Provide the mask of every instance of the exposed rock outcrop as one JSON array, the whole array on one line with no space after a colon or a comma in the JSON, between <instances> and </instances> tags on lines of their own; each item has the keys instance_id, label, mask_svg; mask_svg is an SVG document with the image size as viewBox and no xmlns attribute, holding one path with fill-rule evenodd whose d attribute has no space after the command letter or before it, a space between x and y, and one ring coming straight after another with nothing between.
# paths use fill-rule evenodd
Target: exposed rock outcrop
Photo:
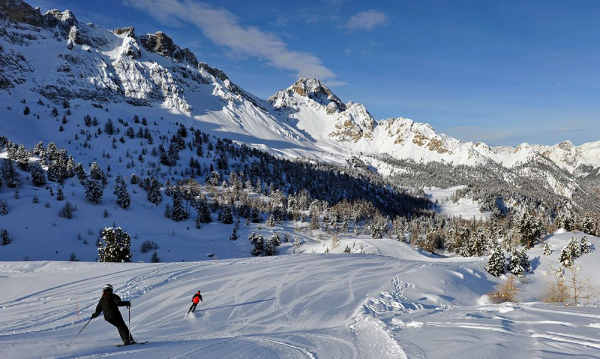
<instances>
[{"instance_id":1,"label":"exposed rock outcrop","mask_svg":"<svg viewBox=\"0 0 600 359\"><path fill-rule=\"evenodd\" d=\"M33 8L28 4L21 0L0 0L0 16L9 20L13 22L24 23L35 26L40 26L44 23L39 8Z\"/></svg>"},{"instance_id":2,"label":"exposed rock outcrop","mask_svg":"<svg viewBox=\"0 0 600 359\"><path fill-rule=\"evenodd\" d=\"M195 67L198 65L198 61L195 55L188 49L182 49L175 45L172 39L164 33L159 31L154 34L148 34L140 37L140 42L143 48L150 52L156 53L164 57L169 58L177 62L186 62Z\"/></svg>"}]
</instances>

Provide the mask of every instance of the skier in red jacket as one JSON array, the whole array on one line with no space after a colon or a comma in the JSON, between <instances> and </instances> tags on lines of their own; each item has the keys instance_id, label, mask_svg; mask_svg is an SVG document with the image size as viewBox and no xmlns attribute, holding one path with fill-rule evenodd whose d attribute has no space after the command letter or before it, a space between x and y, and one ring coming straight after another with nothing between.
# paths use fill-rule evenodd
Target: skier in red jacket
<instances>
[{"instance_id":1,"label":"skier in red jacket","mask_svg":"<svg viewBox=\"0 0 600 359\"><path fill-rule=\"evenodd\" d=\"M193 303L188 311L188 314L195 311L197 304L201 301L203 302L200 290L198 290L198 292L193 296L192 301Z\"/></svg>"}]
</instances>

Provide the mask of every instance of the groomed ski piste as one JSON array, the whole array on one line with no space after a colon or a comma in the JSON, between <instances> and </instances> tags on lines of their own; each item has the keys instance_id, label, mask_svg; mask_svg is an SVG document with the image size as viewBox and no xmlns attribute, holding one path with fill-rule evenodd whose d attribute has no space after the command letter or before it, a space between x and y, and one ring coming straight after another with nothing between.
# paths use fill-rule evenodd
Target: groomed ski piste
<instances>
[{"instance_id":1,"label":"groomed ski piste","mask_svg":"<svg viewBox=\"0 0 600 359\"><path fill-rule=\"evenodd\" d=\"M370 241L381 254L305 254L190 262L163 263L31 262L0 262L0 358L103 358L117 356L127 358L506 358L514 357L533 358L597 357L600 346L600 308L592 304L568 307L542 302L550 267L556 267L558 255L571 237L581 238L584 234L561 231L547 238L553 253L543 256L541 244L529 252L534 272L525 276L517 302L493 304L486 295L507 277L494 278L484 270L484 258L443 258L422 253L403 243L387 239ZM131 332L136 340L148 340L146 344L115 348L120 342L117 330L100 317L93 320L72 343L68 345L91 317L105 283L111 283L122 299L131 301ZM575 263L583 278L589 278L598 286L599 252L594 251L577 259ZM201 290L204 300L193 314L185 316L196 290ZM587 236L595 248L600 244L599 238ZM127 308L120 309L128 323Z\"/></svg>"}]
</instances>

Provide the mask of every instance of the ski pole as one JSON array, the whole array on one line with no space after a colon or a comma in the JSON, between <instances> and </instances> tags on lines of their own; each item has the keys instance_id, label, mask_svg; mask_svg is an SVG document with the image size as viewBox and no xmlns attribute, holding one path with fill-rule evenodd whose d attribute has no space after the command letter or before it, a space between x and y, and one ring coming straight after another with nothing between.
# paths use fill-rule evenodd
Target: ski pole
<instances>
[{"instance_id":1,"label":"ski pole","mask_svg":"<svg viewBox=\"0 0 600 359\"><path fill-rule=\"evenodd\" d=\"M130 341L132 337L131 331L130 327L131 329L131 312L130 308L131 308L129 305L128 310L128 318L129 316L128 320L129 324L128 323L129 328L128 326Z\"/></svg>"},{"instance_id":2,"label":"ski pole","mask_svg":"<svg viewBox=\"0 0 600 359\"><path fill-rule=\"evenodd\" d=\"M71 346L70 345L85 328L91 321L92 319L91 317L86 324L84 326L78 333L71 341L67 346Z\"/></svg>"}]
</instances>

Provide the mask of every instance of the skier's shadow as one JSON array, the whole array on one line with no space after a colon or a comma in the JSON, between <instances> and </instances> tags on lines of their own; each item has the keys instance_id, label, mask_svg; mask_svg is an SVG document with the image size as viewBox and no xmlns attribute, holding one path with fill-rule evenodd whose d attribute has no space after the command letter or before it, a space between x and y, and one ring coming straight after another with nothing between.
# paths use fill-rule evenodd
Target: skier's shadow
<instances>
[{"instance_id":1,"label":"skier's shadow","mask_svg":"<svg viewBox=\"0 0 600 359\"><path fill-rule=\"evenodd\" d=\"M268 298L266 299L253 301L237 304L227 305L215 307L205 308L195 311L198 312L203 312L209 310L215 309L219 309L235 307L247 305L256 304L264 302L271 301L276 299L278 298Z\"/></svg>"}]
</instances>

